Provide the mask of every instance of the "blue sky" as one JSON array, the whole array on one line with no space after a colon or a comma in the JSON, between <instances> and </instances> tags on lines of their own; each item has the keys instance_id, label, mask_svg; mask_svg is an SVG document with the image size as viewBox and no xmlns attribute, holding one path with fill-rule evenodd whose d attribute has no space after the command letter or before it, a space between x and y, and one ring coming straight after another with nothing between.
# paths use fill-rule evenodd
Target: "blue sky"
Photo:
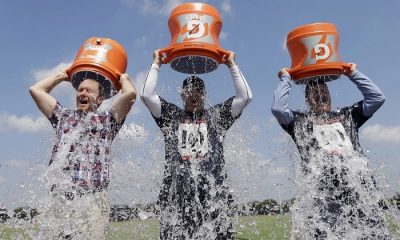
<instances>
[{"instance_id":1,"label":"blue sky","mask_svg":"<svg viewBox=\"0 0 400 240\"><path fill-rule=\"evenodd\" d=\"M315 1L263 1L215 0L206 2L216 6L222 15L223 25L220 41L222 47L237 52L237 62L253 90L254 100L230 132L226 144L227 167L231 178L232 188L243 201L255 199L289 197L294 195L292 166L298 152L289 138L282 131L270 113L272 94L278 82L276 74L280 68L290 66L290 58L285 46L285 40L288 32L299 25L316 22L332 22L337 26L340 36L339 51L343 60L358 63L358 69L367 75L379 86L386 96L386 104L360 129L361 143L367 151L372 167L382 166L384 174L394 189L400 191L400 177L396 169L400 169L400 114L398 110L400 82L396 70L400 67L398 58L400 33L400 24L398 16L399 1ZM167 25L169 14L172 8L184 1L174 0L158 1L154 0L76 1L28 1L17 0L0 2L1 50L0 133L0 206L33 205L40 196L40 176L45 171L51 151L53 133L50 125L37 109L28 92L28 88L38 80L71 63L80 45L91 36L107 37L118 41L125 47L129 55L128 72L139 90L152 60L152 51L169 45L170 35ZM115 167L110 197L114 203L127 203L155 201L162 170L163 144L160 133L144 105L138 100L126 121L127 127L114 142ZM228 69L222 64L217 71L200 76L206 81L209 104L219 103L235 93ZM177 90L186 75L173 71L167 64L161 67L158 93L169 101L182 104ZM329 84L334 107L349 105L362 99L358 89L345 77ZM55 89L53 93L64 106L74 107L74 89L65 83ZM290 103L293 108L304 108L303 86L295 86L291 94Z\"/></svg>"}]
</instances>

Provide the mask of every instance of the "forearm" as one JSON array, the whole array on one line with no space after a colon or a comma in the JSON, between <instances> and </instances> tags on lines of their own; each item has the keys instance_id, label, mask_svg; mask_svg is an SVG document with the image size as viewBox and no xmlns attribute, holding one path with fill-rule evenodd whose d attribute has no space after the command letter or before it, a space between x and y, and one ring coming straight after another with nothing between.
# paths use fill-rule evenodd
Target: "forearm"
<instances>
[{"instance_id":1,"label":"forearm","mask_svg":"<svg viewBox=\"0 0 400 240\"><path fill-rule=\"evenodd\" d=\"M68 78L67 74L65 72L62 72L55 74L44 79L39 81L29 88L29 91L33 99L37 105L38 107L43 113L47 118L51 117L52 110L53 110L57 102L56 99L49 94L52 89L59 84Z\"/></svg>"},{"instance_id":2,"label":"forearm","mask_svg":"<svg viewBox=\"0 0 400 240\"><path fill-rule=\"evenodd\" d=\"M245 78L237 65L231 65L229 67L235 87L236 93L232 103L232 116L235 117L242 112L243 109L251 102L252 98L252 93L250 88Z\"/></svg>"},{"instance_id":3,"label":"forearm","mask_svg":"<svg viewBox=\"0 0 400 240\"><path fill-rule=\"evenodd\" d=\"M276 118L280 124L285 124L285 125L289 124L293 121L294 117L293 118L293 113L289 108L288 99L289 101L289 94L291 87L292 82L291 84L290 76L287 75L283 75L280 79L279 85L278 86L274 93L273 97L273 101L271 109L272 113Z\"/></svg>"},{"instance_id":4,"label":"forearm","mask_svg":"<svg viewBox=\"0 0 400 240\"><path fill-rule=\"evenodd\" d=\"M126 98L129 102L133 103L136 99L137 92L136 89L132 83L131 80L127 79L124 79L121 84L121 89L122 93L121 97Z\"/></svg>"},{"instance_id":5,"label":"forearm","mask_svg":"<svg viewBox=\"0 0 400 240\"><path fill-rule=\"evenodd\" d=\"M128 76L128 75L124 74L126 75L121 76L121 95L115 100L114 101L111 110L112 113L117 122L120 123L125 119L136 99L136 90L134 86Z\"/></svg>"},{"instance_id":6,"label":"forearm","mask_svg":"<svg viewBox=\"0 0 400 240\"><path fill-rule=\"evenodd\" d=\"M381 91L367 76L362 73L358 71L355 71L349 78L357 87L361 92L362 93L364 98L362 106L363 114L364 116L369 117L373 115L383 104L385 100L385 96L384 95Z\"/></svg>"},{"instance_id":7,"label":"forearm","mask_svg":"<svg viewBox=\"0 0 400 240\"><path fill-rule=\"evenodd\" d=\"M150 111L154 117L158 118L161 117L161 101L159 97L155 92L156 87L158 79L159 69L159 65L153 63L149 71L141 92L141 99Z\"/></svg>"}]
</instances>

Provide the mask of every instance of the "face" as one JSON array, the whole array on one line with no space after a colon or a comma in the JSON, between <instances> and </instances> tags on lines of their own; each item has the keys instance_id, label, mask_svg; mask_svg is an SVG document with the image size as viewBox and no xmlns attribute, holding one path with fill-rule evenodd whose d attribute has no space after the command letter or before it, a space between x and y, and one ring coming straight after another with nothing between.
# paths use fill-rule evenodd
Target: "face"
<instances>
[{"instance_id":1,"label":"face","mask_svg":"<svg viewBox=\"0 0 400 240\"><path fill-rule=\"evenodd\" d=\"M77 90L76 97L77 109L80 110L87 112L92 112L96 111L99 106L102 102L103 98L100 94L99 83L96 81L91 79L87 79L83 81L82 81Z\"/></svg>"},{"instance_id":2,"label":"face","mask_svg":"<svg viewBox=\"0 0 400 240\"><path fill-rule=\"evenodd\" d=\"M308 91L308 95L306 92L306 100L309 106L311 111L315 113L322 113L331 111L331 100L329 90L326 84L316 84L312 86L309 87L312 88Z\"/></svg>"},{"instance_id":3,"label":"face","mask_svg":"<svg viewBox=\"0 0 400 240\"><path fill-rule=\"evenodd\" d=\"M185 88L182 93L182 97L184 102L184 106L186 111L193 112L199 111L204 109L205 92L204 89L191 89Z\"/></svg>"}]
</instances>

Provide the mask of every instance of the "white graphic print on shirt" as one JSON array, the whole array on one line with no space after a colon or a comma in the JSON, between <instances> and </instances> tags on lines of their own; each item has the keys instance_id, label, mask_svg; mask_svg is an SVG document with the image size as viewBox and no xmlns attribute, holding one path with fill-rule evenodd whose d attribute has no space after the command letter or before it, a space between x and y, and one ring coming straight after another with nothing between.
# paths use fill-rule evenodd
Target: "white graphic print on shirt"
<instances>
[{"instance_id":1,"label":"white graphic print on shirt","mask_svg":"<svg viewBox=\"0 0 400 240\"><path fill-rule=\"evenodd\" d=\"M180 123L178 130L178 150L181 156L182 160L203 159L208 152L209 148L208 134L207 129L207 123L201 123L197 124L193 123Z\"/></svg>"},{"instance_id":2,"label":"white graphic print on shirt","mask_svg":"<svg viewBox=\"0 0 400 240\"><path fill-rule=\"evenodd\" d=\"M353 148L352 143L343 126L340 122L335 122L337 123L330 124L318 125L314 125L314 135L318 143L318 146L329 153L334 153L349 154L353 152Z\"/></svg>"}]
</instances>

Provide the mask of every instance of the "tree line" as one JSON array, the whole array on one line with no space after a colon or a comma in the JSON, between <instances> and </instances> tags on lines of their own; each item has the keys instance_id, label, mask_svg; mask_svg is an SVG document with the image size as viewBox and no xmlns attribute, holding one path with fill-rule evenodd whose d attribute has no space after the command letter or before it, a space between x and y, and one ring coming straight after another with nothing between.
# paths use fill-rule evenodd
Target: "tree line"
<instances>
[{"instance_id":1,"label":"tree line","mask_svg":"<svg viewBox=\"0 0 400 240\"><path fill-rule=\"evenodd\" d=\"M240 216L267 215L275 215L288 213L296 198L292 198L292 199L284 201L280 204L275 199L268 199L261 201L252 201L246 204L236 204L232 206L232 210ZM146 204L124 205L111 205L110 221L127 221L137 219L145 220L146 219L153 219L158 217L160 212L155 202ZM27 221L32 221L33 218L40 214L40 209L25 207L19 207L10 211L0 207L0 223L3 223L11 219L19 219ZM381 201L380 206L384 209L388 209L388 204L393 204L400 210L400 192L395 194L395 196L387 201Z\"/></svg>"}]
</instances>

